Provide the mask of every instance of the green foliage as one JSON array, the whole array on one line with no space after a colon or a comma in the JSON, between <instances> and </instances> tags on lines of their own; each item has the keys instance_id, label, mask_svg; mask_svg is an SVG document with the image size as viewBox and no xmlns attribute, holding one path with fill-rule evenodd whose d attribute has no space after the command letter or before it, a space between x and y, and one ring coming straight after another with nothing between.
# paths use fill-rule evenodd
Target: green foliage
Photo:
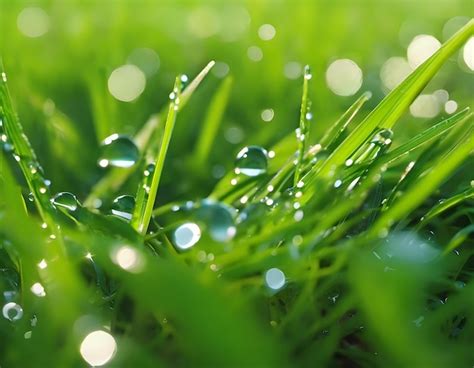
<instances>
[{"instance_id":1,"label":"green foliage","mask_svg":"<svg viewBox=\"0 0 474 368\"><path fill-rule=\"evenodd\" d=\"M233 171L233 159L223 149L222 131L234 109L257 109L233 97L239 90L239 70L216 85L209 76L215 62L210 62L190 83L179 73L170 96L160 91L164 106L135 106L143 123L128 132L141 154L131 167L111 167L94 173L84 162L98 161L95 143L124 128L111 118L122 108L107 94L105 73L86 64L84 93L89 94L92 139L90 152L80 145L88 140L67 113L53 107L41 92L25 93L33 115L42 117L47 148L30 144L10 97L6 71L1 64L0 97L1 170L0 225L0 286L2 293L0 364L7 367L48 366L68 367L101 364L83 347L91 331L107 331L117 345L115 354L103 359L112 367L193 366L251 367L322 366L459 367L472 365L473 317L473 184L472 180L473 116L469 107L427 126L418 126L406 135L393 126L408 126L404 113L437 73L474 33L472 19L376 106L370 105L371 92L362 93L352 104L341 107L339 117L324 116L311 85L322 76L303 74L301 106L293 106L289 94L279 102L291 118L277 126L291 129L274 129L269 139L255 130L252 143L267 143L268 149L239 150L248 165ZM43 155L68 168L76 184L54 175L52 185L46 178L51 175ZM217 162L229 168L217 183L209 174ZM94 343L100 356L110 348L100 339ZM197 136L188 137L194 120L200 123ZM269 96L280 80L267 86ZM78 195L51 192L68 189ZM26 121L25 132L32 133L30 124ZM254 85L264 83L263 74ZM77 73L75 64L67 72Z\"/></svg>"}]
</instances>

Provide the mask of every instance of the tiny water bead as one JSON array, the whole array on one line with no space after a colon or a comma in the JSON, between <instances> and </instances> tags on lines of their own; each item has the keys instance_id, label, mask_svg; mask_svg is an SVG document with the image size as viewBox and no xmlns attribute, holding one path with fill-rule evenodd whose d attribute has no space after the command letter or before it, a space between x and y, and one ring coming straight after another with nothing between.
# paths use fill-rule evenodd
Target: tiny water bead
<instances>
[{"instance_id":1,"label":"tiny water bead","mask_svg":"<svg viewBox=\"0 0 474 368\"><path fill-rule=\"evenodd\" d=\"M277 290L281 289L285 284L286 280L285 275L280 269L276 268L272 268L268 270L267 270L265 274L265 282L267 286L271 289L276 291Z\"/></svg>"},{"instance_id":2,"label":"tiny water bead","mask_svg":"<svg viewBox=\"0 0 474 368\"><path fill-rule=\"evenodd\" d=\"M233 208L221 203L206 199L202 201L202 203L197 209L195 214L197 219L205 224L211 238L218 242L225 242L230 240L236 235L236 228L235 226Z\"/></svg>"},{"instance_id":3,"label":"tiny water bead","mask_svg":"<svg viewBox=\"0 0 474 368\"><path fill-rule=\"evenodd\" d=\"M188 249L192 247L200 240L201 236L201 230L197 224L189 222L191 223L186 223L178 227L174 232L173 236L175 245L180 249L184 250Z\"/></svg>"},{"instance_id":4,"label":"tiny water bead","mask_svg":"<svg viewBox=\"0 0 474 368\"><path fill-rule=\"evenodd\" d=\"M382 129L376 133L373 138L371 142L372 143L383 146L390 145L392 141L393 133L391 130L387 129Z\"/></svg>"},{"instance_id":5,"label":"tiny water bead","mask_svg":"<svg viewBox=\"0 0 474 368\"><path fill-rule=\"evenodd\" d=\"M4 317L5 318L13 322L21 319L23 315L23 310L21 306L16 303L12 302L9 302L4 305L2 309L2 313Z\"/></svg>"},{"instance_id":6,"label":"tiny water bead","mask_svg":"<svg viewBox=\"0 0 474 368\"><path fill-rule=\"evenodd\" d=\"M53 197L51 201L57 207L64 208L70 211L74 211L76 210L78 206L78 202L76 197L74 194L67 192L60 192Z\"/></svg>"},{"instance_id":7,"label":"tiny water bead","mask_svg":"<svg viewBox=\"0 0 474 368\"><path fill-rule=\"evenodd\" d=\"M101 150L100 157L98 161L98 165L104 168L110 166L124 168L128 168L134 165L137 161L139 157L139 150L133 141L128 137L123 135L113 134L105 139L102 143L100 148Z\"/></svg>"},{"instance_id":8,"label":"tiny water bead","mask_svg":"<svg viewBox=\"0 0 474 368\"><path fill-rule=\"evenodd\" d=\"M263 174L267 171L268 161L268 155L266 150L258 146L246 146L237 154L235 168L236 173L241 173L247 176L254 177Z\"/></svg>"},{"instance_id":9,"label":"tiny water bead","mask_svg":"<svg viewBox=\"0 0 474 368\"><path fill-rule=\"evenodd\" d=\"M100 366L104 365L110 361L115 354L117 349L117 345L115 340L113 336L106 332L101 330L97 330L88 334L83 340L80 346L80 352L82 357L89 365L94 366Z\"/></svg>"},{"instance_id":10,"label":"tiny water bead","mask_svg":"<svg viewBox=\"0 0 474 368\"><path fill-rule=\"evenodd\" d=\"M127 220L131 220L133 211L135 206L135 197L128 195L122 195L116 198L115 198L112 204L111 209L111 213L116 216L123 218Z\"/></svg>"}]
</instances>

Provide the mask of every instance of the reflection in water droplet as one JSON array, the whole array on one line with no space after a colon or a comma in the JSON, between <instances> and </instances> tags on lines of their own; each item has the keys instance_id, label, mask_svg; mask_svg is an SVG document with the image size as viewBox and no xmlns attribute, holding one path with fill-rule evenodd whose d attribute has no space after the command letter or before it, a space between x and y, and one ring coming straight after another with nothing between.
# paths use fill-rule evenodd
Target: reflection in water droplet
<instances>
[{"instance_id":1,"label":"reflection in water droplet","mask_svg":"<svg viewBox=\"0 0 474 368\"><path fill-rule=\"evenodd\" d=\"M111 213L116 216L123 218L127 220L131 220L133 211L135 206L135 197L128 195L123 195L116 198L113 202L111 208Z\"/></svg>"},{"instance_id":2,"label":"reflection in water droplet","mask_svg":"<svg viewBox=\"0 0 474 368\"><path fill-rule=\"evenodd\" d=\"M116 352L117 348L116 342L113 336L104 331L98 330L92 332L85 337L80 346L80 351L81 355L86 362L92 366L101 366L105 364L111 360Z\"/></svg>"},{"instance_id":3,"label":"reflection in water droplet","mask_svg":"<svg viewBox=\"0 0 474 368\"><path fill-rule=\"evenodd\" d=\"M3 306L2 312L4 317L5 318L11 321L16 321L21 319L23 315L23 310L21 306L13 302L9 302Z\"/></svg>"},{"instance_id":4,"label":"reflection in water droplet","mask_svg":"<svg viewBox=\"0 0 474 368\"><path fill-rule=\"evenodd\" d=\"M174 232L174 240L175 244L179 249L183 250L188 249L195 245L200 239L201 235L201 231L198 225L194 223L185 223L177 228Z\"/></svg>"},{"instance_id":5,"label":"reflection in water droplet","mask_svg":"<svg viewBox=\"0 0 474 368\"><path fill-rule=\"evenodd\" d=\"M70 211L74 211L78 208L78 203L77 199L74 194L67 192L61 192L57 194L56 194L51 201L55 206L64 208Z\"/></svg>"},{"instance_id":6,"label":"reflection in water droplet","mask_svg":"<svg viewBox=\"0 0 474 368\"><path fill-rule=\"evenodd\" d=\"M101 145L101 153L98 162L99 166L104 167L112 166L126 168L133 166L139 158L139 153L138 149L134 143L129 137L117 134L113 134L104 140Z\"/></svg>"},{"instance_id":7,"label":"reflection in water droplet","mask_svg":"<svg viewBox=\"0 0 474 368\"><path fill-rule=\"evenodd\" d=\"M200 207L196 211L196 215L197 219L205 224L208 232L212 239L219 242L223 242L231 240L236 235L236 229L234 221L233 209L230 207L221 203L212 201L207 199L203 201Z\"/></svg>"},{"instance_id":8,"label":"reflection in water droplet","mask_svg":"<svg viewBox=\"0 0 474 368\"><path fill-rule=\"evenodd\" d=\"M267 270L265 274L265 280L266 284L270 289L274 290L278 290L282 288L285 284L286 279L284 274L280 269L276 268L272 268L268 270Z\"/></svg>"},{"instance_id":9,"label":"reflection in water droplet","mask_svg":"<svg viewBox=\"0 0 474 368\"><path fill-rule=\"evenodd\" d=\"M38 263L38 267L41 269L45 269L47 267L47 263L45 259L43 259Z\"/></svg>"},{"instance_id":10,"label":"reflection in water droplet","mask_svg":"<svg viewBox=\"0 0 474 368\"><path fill-rule=\"evenodd\" d=\"M237 154L236 163L236 170L245 175L250 176L257 176L262 174L267 171L267 151L259 146L249 146L244 148Z\"/></svg>"}]
</instances>

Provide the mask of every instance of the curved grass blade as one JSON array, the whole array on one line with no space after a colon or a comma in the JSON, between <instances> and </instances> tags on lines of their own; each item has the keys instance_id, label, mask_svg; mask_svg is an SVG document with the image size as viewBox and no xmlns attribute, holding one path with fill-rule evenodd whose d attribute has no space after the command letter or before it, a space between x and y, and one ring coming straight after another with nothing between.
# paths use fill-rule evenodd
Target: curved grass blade
<instances>
[{"instance_id":1,"label":"curved grass blade","mask_svg":"<svg viewBox=\"0 0 474 368\"><path fill-rule=\"evenodd\" d=\"M450 176L453 172L471 153L474 148L474 140L472 136L473 128L471 127L458 145L449 152L438 159L436 163L432 165L428 172L416 182L411 185L400 198L393 202L393 205L385 211L372 227L369 232L369 236L376 236L396 221L400 220L416 208L445 180Z\"/></svg>"},{"instance_id":2,"label":"curved grass blade","mask_svg":"<svg viewBox=\"0 0 474 368\"><path fill-rule=\"evenodd\" d=\"M312 77L311 72L307 64L304 71L303 88L301 105L300 110L300 114L299 127L296 132L296 137L298 141L298 154L297 161L294 178L294 186L296 186L299 181L301 174L305 156L306 147L308 140L309 130L309 126L308 111L310 102L308 100L308 87L309 81Z\"/></svg>"},{"instance_id":3,"label":"curved grass blade","mask_svg":"<svg viewBox=\"0 0 474 368\"><path fill-rule=\"evenodd\" d=\"M467 200L474 199L474 187L472 187L456 195L444 200L433 207L424 215L417 227L418 230L425 226L427 224L434 218L461 203Z\"/></svg>"},{"instance_id":4,"label":"curved grass blade","mask_svg":"<svg viewBox=\"0 0 474 368\"><path fill-rule=\"evenodd\" d=\"M143 235L146 234L151 217L161 176L164 166L164 164L178 112L181 99L181 76L177 76L173 90L174 97L169 106L168 114L165 125L163 139L161 143L156 162L150 187L140 187L138 191L148 191L147 195L140 203L136 203L136 209L134 213L135 218L131 220L138 232Z\"/></svg>"},{"instance_id":5,"label":"curved grass blade","mask_svg":"<svg viewBox=\"0 0 474 368\"><path fill-rule=\"evenodd\" d=\"M342 165L351 154L367 140L376 128L380 128L391 129L404 112L449 57L467 41L472 35L474 31L474 20L471 20L453 36L434 54L411 74L397 87L388 95L384 99L344 141L334 150L318 171L311 171L305 181L312 181L317 176L321 176L325 177L329 176L334 167Z\"/></svg>"},{"instance_id":6,"label":"curved grass blade","mask_svg":"<svg viewBox=\"0 0 474 368\"><path fill-rule=\"evenodd\" d=\"M2 64L0 61L0 119L2 127L5 133L5 139L12 143L13 155L21 170L30 190L33 195L36 206L40 215L44 222L50 225L51 229L57 229L53 224L54 208L50 201L49 185L43 176L43 170L37 159L35 152L31 146L15 113L13 107L7 84L7 77Z\"/></svg>"}]
</instances>

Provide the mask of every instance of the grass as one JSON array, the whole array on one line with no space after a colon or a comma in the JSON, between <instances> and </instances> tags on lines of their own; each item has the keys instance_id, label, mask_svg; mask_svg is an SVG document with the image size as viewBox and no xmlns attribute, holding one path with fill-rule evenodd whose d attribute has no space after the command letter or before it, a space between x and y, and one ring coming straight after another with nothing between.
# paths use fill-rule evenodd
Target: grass
<instances>
[{"instance_id":1,"label":"grass","mask_svg":"<svg viewBox=\"0 0 474 368\"><path fill-rule=\"evenodd\" d=\"M459 112L429 124L407 125L406 109L474 33L472 20L446 41L440 49L384 98L365 91L346 104L332 121L318 105L321 97L313 87L322 76L306 71L299 82L301 104L288 95L279 102L292 118L270 129L271 140L252 127L253 142L266 142L268 166L266 172L252 177L235 173L233 156L223 154L222 132L228 115L245 116L245 97L239 94L239 73L213 84L211 75L216 63L210 61L188 85L178 72L170 100L165 92L160 92L163 108L156 107L131 134L141 156L132 168L109 168L95 174L80 165L97 160L97 151L81 152L77 137L87 140L71 119L57 107L50 113L41 94L27 93L34 116L45 115L45 126L53 121L61 134L50 128L44 129L49 138L44 148L36 143L31 124L19 119L7 86L18 77L1 66L0 111L2 142L0 216L0 286L4 300L0 325L0 364L5 367L98 365L98 361L82 350L91 331L107 331L116 343L115 351L101 339L94 343L110 366L175 366L232 367L323 366L456 367L471 366L474 310L472 197L473 114L464 102ZM93 140L99 142L109 134L124 130L111 118L119 108L104 89L105 74L95 71L86 78L93 120ZM133 193L136 200L128 221L111 213L114 196ZM53 193L66 190L76 193L80 201L70 208L51 201ZM74 180L64 180L48 160L50 149L57 164L66 164ZM192 223L201 231L180 239L177 229ZM209 177L216 161L228 170L218 181ZM284 280L270 277L274 268L283 272ZM265 87L269 96L279 80ZM278 128L289 125L291 132ZM257 84L265 83L263 73Z\"/></svg>"}]
</instances>

